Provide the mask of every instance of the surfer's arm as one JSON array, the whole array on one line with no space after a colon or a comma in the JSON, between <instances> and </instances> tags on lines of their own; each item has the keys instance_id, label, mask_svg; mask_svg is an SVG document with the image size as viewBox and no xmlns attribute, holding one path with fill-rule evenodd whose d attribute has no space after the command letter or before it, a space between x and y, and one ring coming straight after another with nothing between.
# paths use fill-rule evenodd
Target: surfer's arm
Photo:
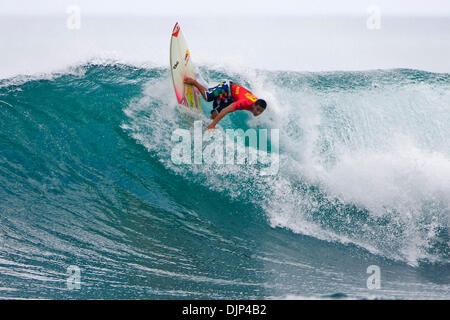
<instances>
[{"instance_id":1,"label":"surfer's arm","mask_svg":"<svg viewBox=\"0 0 450 320\"><path fill-rule=\"evenodd\" d=\"M235 105L231 104L230 105L220 111L220 112L214 119L207 127L207 129L215 129L215 127L220 120L226 115L235 111L234 106Z\"/></svg>"},{"instance_id":2,"label":"surfer's arm","mask_svg":"<svg viewBox=\"0 0 450 320\"><path fill-rule=\"evenodd\" d=\"M199 91L205 100L207 100L206 95L206 93L204 93L208 90L200 84L194 79L189 77L186 77L184 81L185 84L192 85L196 87Z\"/></svg>"}]
</instances>

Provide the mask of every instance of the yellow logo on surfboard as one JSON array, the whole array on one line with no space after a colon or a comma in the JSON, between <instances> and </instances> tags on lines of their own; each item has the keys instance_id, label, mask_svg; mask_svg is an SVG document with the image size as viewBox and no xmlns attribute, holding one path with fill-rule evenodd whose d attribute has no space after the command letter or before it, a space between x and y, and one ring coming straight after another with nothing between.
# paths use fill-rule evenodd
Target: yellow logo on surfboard
<instances>
[{"instance_id":1,"label":"yellow logo on surfboard","mask_svg":"<svg viewBox=\"0 0 450 320\"><path fill-rule=\"evenodd\" d=\"M189 51L189 50L186 50L185 57L185 66L188 62L190 56Z\"/></svg>"}]
</instances>

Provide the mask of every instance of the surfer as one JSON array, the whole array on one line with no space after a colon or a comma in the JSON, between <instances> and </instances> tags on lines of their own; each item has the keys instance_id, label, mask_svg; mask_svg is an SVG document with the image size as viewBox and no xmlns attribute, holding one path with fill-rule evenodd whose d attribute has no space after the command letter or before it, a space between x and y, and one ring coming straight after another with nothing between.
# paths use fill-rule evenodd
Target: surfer
<instances>
[{"instance_id":1,"label":"surfer","mask_svg":"<svg viewBox=\"0 0 450 320\"><path fill-rule=\"evenodd\" d=\"M186 84L195 86L200 92L205 100L209 102L213 101L213 109L211 112L211 118L213 121L207 127L207 129L214 129L218 122L227 114L239 110L246 110L251 112L254 116L258 116L265 111L267 104L265 100L256 98L249 90L231 81L225 81L212 88L207 89L195 80L187 76L183 82Z\"/></svg>"}]
</instances>

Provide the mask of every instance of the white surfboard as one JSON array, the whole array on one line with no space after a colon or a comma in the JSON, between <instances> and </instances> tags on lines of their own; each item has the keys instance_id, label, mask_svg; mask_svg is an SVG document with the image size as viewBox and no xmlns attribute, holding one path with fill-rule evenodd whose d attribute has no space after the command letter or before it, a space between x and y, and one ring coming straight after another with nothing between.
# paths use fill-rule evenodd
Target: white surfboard
<instances>
[{"instance_id":1,"label":"white surfboard","mask_svg":"<svg viewBox=\"0 0 450 320\"><path fill-rule=\"evenodd\" d=\"M178 103L199 112L201 111L201 93L193 86L184 84L184 79L186 75L196 80L196 77L192 61L187 45L178 23L178 21L174 27L172 33L170 45L170 64L173 83Z\"/></svg>"}]
</instances>

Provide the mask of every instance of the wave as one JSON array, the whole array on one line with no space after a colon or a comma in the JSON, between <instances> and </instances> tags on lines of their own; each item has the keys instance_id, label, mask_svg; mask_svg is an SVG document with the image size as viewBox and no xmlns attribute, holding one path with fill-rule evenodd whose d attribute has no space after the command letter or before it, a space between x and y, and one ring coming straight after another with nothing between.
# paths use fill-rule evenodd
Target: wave
<instances>
[{"instance_id":1,"label":"wave","mask_svg":"<svg viewBox=\"0 0 450 320\"><path fill-rule=\"evenodd\" d=\"M351 256L355 247L385 259L401 262L416 268L426 265L447 265L449 257L450 151L450 75L405 69L346 72L309 73L256 70L226 70L201 66L198 70L200 81L211 86L224 79L230 79L249 87L255 95L268 101L268 110L260 117L254 118L244 111L235 113L222 120L220 129L278 129L280 167L277 175L261 176L257 167L250 165L177 165L170 159L174 144L171 138L176 127L192 131L194 121L208 122L210 106L205 102L202 115L192 114L177 106L167 68L134 66L117 63L87 63L56 74L0 80L0 190L2 217L1 230L4 250L16 266L14 256L32 260L35 267L32 279L40 277L38 265L48 257L60 261L97 260L94 273L104 278L110 269L117 271L123 263L142 274L147 273L195 283L190 291L174 293L179 296L201 295L199 286L220 285L251 288L259 284L252 276L240 276L232 280L226 268L215 275L198 269L195 253L208 245L220 251L209 259L232 258L223 264L232 270L239 257L256 255L258 261L266 261L262 253L255 253L251 244L257 242L247 230L285 230L314 240L314 246L325 247L334 243L345 246ZM297 292L272 293L268 296L304 296ZM5 267L12 275L23 275L18 264L14 272ZM143 257L154 259L151 264L142 261ZM310 241L303 237L292 241ZM55 276L62 273L50 268ZM52 279L47 272L42 278ZM313 296L330 294L316 292Z\"/></svg>"},{"instance_id":2,"label":"wave","mask_svg":"<svg viewBox=\"0 0 450 320\"><path fill-rule=\"evenodd\" d=\"M166 168L219 192L224 190L230 197L253 203L264 211L272 226L284 227L296 232L326 240L355 243L375 253L414 264L423 259L433 260L448 259L447 223L450 183L450 146L446 137L450 132L448 121L449 76L409 70L374 71L370 72L312 74L260 72L253 71L248 74L228 74L224 71L200 70L205 82L211 85L223 78L231 78L252 88L256 95L266 97L271 107L262 119L252 119L246 115L231 117L222 124L225 128L254 127L280 130L282 168L276 177L263 178L252 168L239 166L213 167L206 165L180 168L171 163L170 153L172 145L169 141L174 128L183 126L177 113L156 107L173 105L170 87L165 79L154 79L146 84L143 97L133 102L126 111L131 124L123 127L150 151L155 153ZM158 105L149 110L151 103Z\"/></svg>"}]
</instances>

